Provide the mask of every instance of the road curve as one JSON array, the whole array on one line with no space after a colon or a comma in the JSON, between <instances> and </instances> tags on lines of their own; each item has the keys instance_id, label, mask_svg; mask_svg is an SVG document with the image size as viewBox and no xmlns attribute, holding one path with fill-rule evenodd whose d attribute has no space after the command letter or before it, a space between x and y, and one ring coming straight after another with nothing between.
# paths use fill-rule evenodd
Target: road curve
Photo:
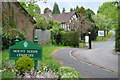
<instances>
[{"instance_id":1,"label":"road curve","mask_svg":"<svg viewBox=\"0 0 120 80\"><path fill-rule=\"evenodd\" d=\"M75 51L72 52L72 56L74 56L76 58L89 64L91 64L98 67L111 71L116 73L117 75L118 73L118 56L114 50L115 49L103 48L97 48L93 49L79 49Z\"/></svg>"},{"instance_id":2,"label":"road curve","mask_svg":"<svg viewBox=\"0 0 120 80\"><path fill-rule=\"evenodd\" d=\"M87 64L82 61L77 59L73 57L70 53L72 51L78 50L80 48L66 48L58 50L56 52L51 55L59 62L65 66L69 66L74 68L76 70L80 72L82 77L85 78L118 78L118 75L116 74L105 70L92 65Z\"/></svg>"}]
</instances>

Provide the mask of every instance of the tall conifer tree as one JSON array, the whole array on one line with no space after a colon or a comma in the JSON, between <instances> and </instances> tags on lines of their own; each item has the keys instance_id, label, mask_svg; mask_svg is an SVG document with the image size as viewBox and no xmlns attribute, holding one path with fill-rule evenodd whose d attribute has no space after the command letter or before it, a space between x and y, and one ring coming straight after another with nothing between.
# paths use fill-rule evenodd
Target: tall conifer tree
<instances>
[{"instance_id":1,"label":"tall conifer tree","mask_svg":"<svg viewBox=\"0 0 120 80\"><path fill-rule=\"evenodd\" d=\"M65 13L65 9L64 7L62 13Z\"/></svg>"},{"instance_id":2,"label":"tall conifer tree","mask_svg":"<svg viewBox=\"0 0 120 80\"><path fill-rule=\"evenodd\" d=\"M53 11L52 14L60 14L60 12L58 4L55 2L53 7Z\"/></svg>"},{"instance_id":3,"label":"tall conifer tree","mask_svg":"<svg viewBox=\"0 0 120 80\"><path fill-rule=\"evenodd\" d=\"M70 12L74 11L72 7L70 10Z\"/></svg>"}]
</instances>

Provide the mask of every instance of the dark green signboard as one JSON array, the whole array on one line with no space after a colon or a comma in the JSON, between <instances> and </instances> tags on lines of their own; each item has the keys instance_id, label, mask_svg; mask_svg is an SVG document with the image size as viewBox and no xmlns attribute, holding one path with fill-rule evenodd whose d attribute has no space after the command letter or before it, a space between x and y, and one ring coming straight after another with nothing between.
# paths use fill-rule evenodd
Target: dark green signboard
<instances>
[{"instance_id":1,"label":"dark green signboard","mask_svg":"<svg viewBox=\"0 0 120 80\"><path fill-rule=\"evenodd\" d=\"M20 57L25 56L27 56L34 59L35 60L42 60L42 47L41 47L30 41L24 40L26 41L21 41L16 43L15 45L11 46L9 50L10 50L9 58L12 60L16 60Z\"/></svg>"}]
</instances>

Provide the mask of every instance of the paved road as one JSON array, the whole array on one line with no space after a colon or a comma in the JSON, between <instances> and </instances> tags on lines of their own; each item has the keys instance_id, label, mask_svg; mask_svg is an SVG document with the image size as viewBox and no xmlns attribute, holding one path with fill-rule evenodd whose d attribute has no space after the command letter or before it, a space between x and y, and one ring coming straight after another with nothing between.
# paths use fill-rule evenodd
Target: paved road
<instances>
[{"instance_id":1,"label":"paved road","mask_svg":"<svg viewBox=\"0 0 120 80\"><path fill-rule=\"evenodd\" d=\"M118 76L117 71L118 73L118 56L113 53L115 53L114 50L114 34L113 34L110 39L106 42L94 43L92 43L92 48L94 48L90 50L88 49L72 48L70 48L62 49L53 54L53 57L57 59L61 63L66 66L70 66L74 68L82 74L80 75L84 78L117 78ZM114 72L111 72L112 71Z\"/></svg>"},{"instance_id":2,"label":"paved road","mask_svg":"<svg viewBox=\"0 0 120 80\"><path fill-rule=\"evenodd\" d=\"M73 52L72 55L78 59L87 63L98 66L98 67L106 69L114 72L118 73L118 55L116 55L114 49L104 48L96 48L94 49L79 49Z\"/></svg>"},{"instance_id":3,"label":"paved road","mask_svg":"<svg viewBox=\"0 0 120 80\"><path fill-rule=\"evenodd\" d=\"M109 48L114 49L115 43L115 39L114 35L115 37L115 32L114 31L110 31L113 33L109 40L106 42L93 43L92 42L92 46L93 50L95 48Z\"/></svg>"},{"instance_id":4,"label":"paved road","mask_svg":"<svg viewBox=\"0 0 120 80\"><path fill-rule=\"evenodd\" d=\"M70 66L74 68L82 74L80 75L84 78L117 78L118 77L116 73L113 73L105 70L92 65L87 64L80 60L75 58L71 55L70 54L71 51L78 50L78 48L64 48L66 49L61 49L56 52L53 54L52 54L54 58L64 65L66 66Z\"/></svg>"},{"instance_id":5,"label":"paved road","mask_svg":"<svg viewBox=\"0 0 120 80\"><path fill-rule=\"evenodd\" d=\"M115 43L115 36L114 38L115 33L114 31L110 31L113 33L109 40L105 42L93 43L92 44L92 49L89 50L85 49L87 50L82 50L80 49L76 51L74 51L73 55L75 56L73 57L77 57L76 58L88 63L96 65L100 67L102 67L115 72L118 72L118 55L116 55L116 53L114 49Z\"/></svg>"},{"instance_id":6,"label":"paved road","mask_svg":"<svg viewBox=\"0 0 120 80\"><path fill-rule=\"evenodd\" d=\"M109 42L102 42L96 43L92 43L92 49L99 48L109 48L114 49L115 44L114 46L115 42L111 42L107 41Z\"/></svg>"}]
</instances>

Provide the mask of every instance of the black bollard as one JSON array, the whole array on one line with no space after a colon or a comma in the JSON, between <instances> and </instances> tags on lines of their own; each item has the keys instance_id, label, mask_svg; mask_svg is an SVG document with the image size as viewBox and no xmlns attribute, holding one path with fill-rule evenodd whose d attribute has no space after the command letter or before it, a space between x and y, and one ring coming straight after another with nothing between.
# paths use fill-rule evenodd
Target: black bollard
<instances>
[{"instance_id":1,"label":"black bollard","mask_svg":"<svg viewBox=\"0 0 120 80\"><path fill-rule=\"evenodd\" d=\"M91 42L91 32L88 32L89 38L89 49L92 49Z\"/></svg>"}]
</instances>

